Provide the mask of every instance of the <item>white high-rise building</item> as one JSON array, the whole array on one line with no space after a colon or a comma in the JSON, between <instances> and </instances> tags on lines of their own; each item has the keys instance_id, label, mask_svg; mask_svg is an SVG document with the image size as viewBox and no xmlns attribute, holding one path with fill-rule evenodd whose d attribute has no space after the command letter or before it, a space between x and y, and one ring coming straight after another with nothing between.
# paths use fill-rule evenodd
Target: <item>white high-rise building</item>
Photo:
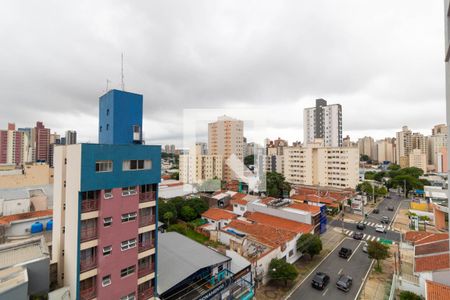
<instances>
[{"instance_id":1,"label":"white high-rise building","mask_svg":"<svg viewBox=\"0 0 450 300\"><path fill-rule=\"evenodd\" d=\"M311 108L305 108L303 116L304 144L313 143L318 138L323 139L325 147L342 147L342 108L340 104L335 104L327 105L327 101L323 99L316 99L316 106Z\"/></svg>"}]
</instances>

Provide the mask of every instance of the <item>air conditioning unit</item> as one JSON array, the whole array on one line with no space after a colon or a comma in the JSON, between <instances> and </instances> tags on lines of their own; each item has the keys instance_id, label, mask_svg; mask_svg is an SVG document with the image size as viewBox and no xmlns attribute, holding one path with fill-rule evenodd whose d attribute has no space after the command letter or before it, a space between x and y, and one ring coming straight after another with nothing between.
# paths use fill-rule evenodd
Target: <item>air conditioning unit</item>
<instances>
[{"instance_id":1,"label":"air conditioning unit","mask_svg":"<svg viewBox=\"0 0 450 300\"><path fill-rule=\"evenodd\" d=\"M105 199L109 199L113 198L113 197L112 193L105 193L104 196Z\"/></svg>"},{"instance_id":2,"label":"air conditioning unit","mask_svg":"<svg viewBox=\"0 0 450 300\"><path fill-rule=\"evenodd\" d=\"M139 125L133 125L133 142L138 144L142 143L142 137L141 139L142 134L141 133L141 129Z\"/></svg>"}]
</instances>

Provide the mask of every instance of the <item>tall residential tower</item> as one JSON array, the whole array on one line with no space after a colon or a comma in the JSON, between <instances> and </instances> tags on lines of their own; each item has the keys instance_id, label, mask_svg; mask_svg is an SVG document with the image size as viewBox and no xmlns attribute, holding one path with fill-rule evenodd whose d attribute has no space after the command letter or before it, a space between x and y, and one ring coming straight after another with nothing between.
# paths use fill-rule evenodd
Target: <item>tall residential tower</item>
<instances>
[{"instance_id":1,"label":"tall residential tower","mask_svg":"<svg viewBox=\"0 0 450 300\"><path fill-rule=\"evenodd\" d=\"M313 143L318 138L323 139L325 147L342 147L342 108L340 104L333 104L327 105L327 101L323 99L316 99L316 106L311 108L305 108L303 116L304 144Z\"/></svg>"},{"instance_id":2,"label":"tall residential tower","mask_svg":"<svg viewBox=\"0 0 450 300\"><path fill-rule=\"evenodd\" d=\"M158 184L160 180L160 167L161 147L142 145L142 95L116 90L110 90L100 98L100 114L99 136L100 144L77 144L55 147L54 168L54 206L53 257L58 262L58 283L62 286L68 286L72 299L154 299L156 283L156 222Z\"/></svg>"}]
</instances>

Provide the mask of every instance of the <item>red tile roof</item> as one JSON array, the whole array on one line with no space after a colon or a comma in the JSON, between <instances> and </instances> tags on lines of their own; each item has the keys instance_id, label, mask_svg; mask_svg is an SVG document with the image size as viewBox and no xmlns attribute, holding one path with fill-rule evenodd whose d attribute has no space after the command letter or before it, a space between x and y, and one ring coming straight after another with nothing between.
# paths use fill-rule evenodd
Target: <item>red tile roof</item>
<instances>
[{"instance_id":1,"label":"red tile roof","mask_svg":"<svg viewBox=\"0 0 450 300\"><path fill-rule=\"evenodd\" d=\"M419 245L429 243L438 241L447 240L447 242L449 238L449 234L447 233L436 233L419 240L414 243L415 245Z\"/></svg>"},{"instance_id":2,"label":"red tile roof","mask_svg":"<svg viewBox=\"0 0 450 300\"><path fill-rule=\"evenodd\" d=\"M446 300L450 299L450 286L439 283L432 281L427 280L426 282L427 300Z\"/></svg>"},{"instance_id":3,"label":"red tile roof","mask_svg":"<svg viewBox=\"0 0 450 300\"><path fill-rule=\"evenodd\" d=\"M244 198L248 195L246 194L241 193L237 193L231 197L230 203L233 204L247 205L248 202L247 201L242 198Z\"/></svg>"},{"instance_id":4,"label":"red tile roof","mask_svg":"<svg viewBox=\"0 0 450 300\"><path fill-rule=\"evenodd\" d=\"M300 203L294 202L289 207L291 208L300 210L307 211L315 215L315 214L320 213L320 207L315 205L312 205L304 203Z\"/></svg>"},{"instance_id":5,"label":"red tile roof","mask_svg":"<svg viewBox=\"0 0 450 300\"><path fill-rule=\"evenodd\" d=\"M236 219L237 215L227 210L216 208L210 208L202 214L202 218L203 217L217 221L220 220Z\"/></svg>"},{"instance_id":6,"label":"red tile roof","mask_svg":"<svg viewBox=\"0 0 450 300\"><path fill-rule=\"evenodd\" d=\"M416 256L421 255L431 254L435 254L449 251L449 240L447 239L448 240L443 240L435 242L420 245L416 245L415 250L415 254Z\"/></svg>"},{"instance_id":7,"label":"red tile roof","mask_svg":"<svg viewBox=\"0 0 450 300\"><path fill-rule=\"evenodd\" d=\"M276 247L285 245L285 243L293 239L297 235L290 231L282 229L277 229L271 226L266 225L257 223L252 223L239 220L234 220L229 223L228 227L233 228L239 231L247 234L255 238L259 242L271 247Z\"/></svg>"},{"instance_id":8,"label":"red tile roof","mask_svg":"<svg viewBox=\"0 0 450 300\"><path fill-rule=\"evenodd\" d=\"M53 215L53 211L54 210L50 209L48 210L36 211L11 215L0 217L0 224L9 224L14 221L30 219L42 217L52 216Z\"/></svg>"},{"instance_id":9,"label":"red tile roof","mask_svg":"<svg viewBox=\"0 0 450 300\"><path fill-rule=\"evenodd\" d=\"M286 230L296 233L309 233L313 230L313 226L311 225L282 218L265 214L258 212L254 212L249 214L246 218L259 224L267 225L276 229L280 228Z\"/></svg>"},{"instance_id":10,"label":"red tile roof","mask_svg":"<svg viewBox=\"0 0 450 300\"><path fill-rule=\"evenodd\" d=\"M312 194L310 195L295 195L291 196L292 199L300 201L309 201L322 203L327 204L333 204L335 201L333 199L325 197L320 197L316 195Z\"/></svg>"},{"instance_id":11,"label":"red tile roof","mask_svg":"<svg viewBox=\"0 0 450 300\"><path fill-rule=\"evenodd\" d=\"M415 257L415 272L419 272L432 271L440 270L450 268L449 259L449 253L445 253L445 254L434 255L418 257Z\"/></svg>"},{"instance_id":12,"label":"red tile roof","mask_svg":"<svg viewBox=\"0 0 450 300\"><path fill-rule=\"evenodd\" d=\"M406 241L415 242L428 236L433 234L434 233L426 232L413 231L409 231L405 233L405 237L404 240Z\"/></svg>"}]
</instances>

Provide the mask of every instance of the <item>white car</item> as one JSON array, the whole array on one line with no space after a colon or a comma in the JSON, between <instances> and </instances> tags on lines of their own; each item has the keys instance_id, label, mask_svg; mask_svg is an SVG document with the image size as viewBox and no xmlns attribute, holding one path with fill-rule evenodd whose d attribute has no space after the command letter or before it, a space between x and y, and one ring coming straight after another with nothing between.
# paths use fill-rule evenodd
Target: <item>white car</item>
<instances>
[{"instance_id":1,"label":"white car","mask_svg":"<svg viewBox=\"0 0 450 300\"><path fill-rule=\"evenodd\" d=\"M375 227L376 232L386 233L386 230L384 226L380 224L377 224Z\"/></svg>"}]
</instances>

